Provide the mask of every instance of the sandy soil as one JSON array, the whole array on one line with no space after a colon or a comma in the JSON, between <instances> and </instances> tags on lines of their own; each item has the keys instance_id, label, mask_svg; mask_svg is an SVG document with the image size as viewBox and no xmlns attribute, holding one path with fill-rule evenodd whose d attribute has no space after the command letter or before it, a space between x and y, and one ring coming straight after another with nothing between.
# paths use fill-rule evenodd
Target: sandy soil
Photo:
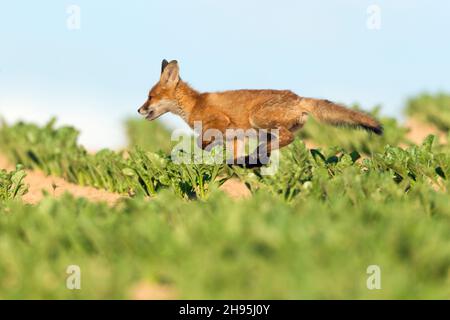
<instances>
[{"instance_id":1,"label":"sandy soil","mask_svg":"<svg viewBox=\"0 0 450 320\"><path fill-rule=\"evenodd\" d=\"M141 282L132 288L129 295L132 300L170 300L177 299L177 295L175 291L171 286L155 284L148 282Z\"/></svg>"},{"instance_id":2,"label":"sandy soil","mask_svg":"<svg viewBox=\"0 0 450 320\"><path fill-rule=\"evenodd\" d=\"M440 143L446 143L447 141L445 133L444 133L432 125L425 123L419 121L415 119L409 119L405 122L405 126L410 130L407 135L407 138L414 143L421 144L426 137L430 134L433 134L439 137Z\"/></svg>"},{"instance_id":3,"label":"sandy soil","mask_svg":"<svg viewBox=\"0 0 450 320\"><path fill-rule=\"evenodd\" d=\"M96 189L92 187L85 187L70 183L61 178L57 177L47 176L43 173L38 171L27 170L27 175L25 179L26 184L29 186L29 192L22 197L24 202L31 204L37 204L43 197L43 190L56 197L58 197L67 192L78 198L85 198L88 200L95 202L106 202L111 205L115 204L122 196L121 195L103 190ZM0 155L0 168L10 170L14 168L14 167L5 157Z\"/></svg>"},{"instance_id":4,"label":"sandy soil","mask_svg":"<svg viewBox=\"0 0 450 320\"><path fill-rule=\"evenodd\" d=\"M251 197L251 193L250 191L245 184L238 179L236 178L231 178L226 181L221 185L220 190L224 191L230 198L235 199L243 199Z\"/></svg>"}]
</instances>

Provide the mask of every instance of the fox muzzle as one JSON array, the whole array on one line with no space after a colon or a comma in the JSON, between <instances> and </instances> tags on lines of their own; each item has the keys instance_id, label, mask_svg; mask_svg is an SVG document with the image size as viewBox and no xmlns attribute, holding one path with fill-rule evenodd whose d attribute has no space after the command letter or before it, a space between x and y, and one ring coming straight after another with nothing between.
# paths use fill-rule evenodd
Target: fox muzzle
<instances>
[{"instance_id":1,"label":"fox muzzle","mask_svg":"<svg viewBox=\"0 0 450 320\"><path fill-rule=\"evenodd\" d=\"M148 120L153 120L153 115L154 117L155 112L154 108L148 107L148 105L146 104L144 105L138 109L138 113L143 116Z\"/></svg>"}]
</instances>

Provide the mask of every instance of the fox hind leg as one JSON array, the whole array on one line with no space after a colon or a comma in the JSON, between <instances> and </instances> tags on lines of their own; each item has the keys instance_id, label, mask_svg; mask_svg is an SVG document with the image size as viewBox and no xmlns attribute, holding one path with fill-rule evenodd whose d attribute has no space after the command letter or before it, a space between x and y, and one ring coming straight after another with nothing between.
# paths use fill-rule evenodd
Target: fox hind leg
<instances>
[{"instance_id":1,"label":"fox hind leg","mask_svg":"<svg viewBox=\"0 0 450 320\"><path fill-rule=\"evenodd\" d=\"M283 127L279 127L269 131L267 140L259 144L255 151L248 155L244 157L244 160L240 159L237 163L247 168L260 167L266 164L268 164L270 156L272 150L278 149L285 146L289 144L293 141L295 137L293 133L289 130Z\"/></svg>"},{"instance_id":2,"label":"fox hind leg","mask_svg":"<svg viewBox=\"0 0 450 320\"><path fill-rule=\"evenodd\" d=\"M266 130L267 134L266 139L263 139L254 152L245 157L245 161L246 167L258 167L268 163L271 151L285 146L293 142L295 137L293 132L303 125L303 115L299 112L298 108L293 108L289 106L283 106L270 104L265 106L260 107L257 111L250 116L249 121L253 128L261 131Z\"/></svg>"},{"instance_id":3,"label":"fox hind leg","mask_svg":"<svg viewBox=\"0 0 450 320\"><path fill-rule=\"evenodd\" d=\"M272 150L278 149L291 143L294 139L294 134L290 131L283 127L275 128L275 134L271 130L270 138L266 141L259 144L255 151L241 159L240 157L237 161L237 164L242 167L251 168L260 167L264 165L268 164Z\"/></svg>"}]
</instances>

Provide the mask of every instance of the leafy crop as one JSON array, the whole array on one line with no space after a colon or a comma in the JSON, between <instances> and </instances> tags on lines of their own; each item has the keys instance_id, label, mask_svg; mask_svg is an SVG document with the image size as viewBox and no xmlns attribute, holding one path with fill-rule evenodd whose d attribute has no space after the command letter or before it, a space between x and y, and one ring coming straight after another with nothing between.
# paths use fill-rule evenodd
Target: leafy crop
<instances>
[{"instance_id":1,"label":"leafy crop","mask_svg":"<svg viewBox=\"0 0 450 320\"><path fill-rule=\"evenodd\" d=\"M18 198L23 195L27 192L27 187L24 182L24 179L26 175L25 171L20 167L22 166L17 166L16 170L9 172L5 170L0 170L0 201L14 199Z\"/></svg>"},{"instance_id":2,"label":"leafy crop","mask_svg":"<svg viewBox=\"0 0 450 320\"><path fill-rule=\"evenodd\" d=\"M375 108L371 113L376 118L380 119L384 129L384 136L378 136L367 132L363 130L357 130L343 127L337 128L321 124L316 121L311 117L304 127L299 133L300 138L308 140L319 146L337 146L350 152L355 151L369 155L375 152L382 151L385 145L397 146L408 142L406 138L407 129L398 125L397 119L379 116L379 108ZM361 110L356 104L353 108L357 110Z\"/></svg>"},{"instance_id":3,"label":"leafy crop","mask_svg":"<svg viewBox=\"0 0 450 320\"><path fill-rule=\"evenodd\" d=\"M100 151L92 155L76 142L78 132L70 127L56 128L53 121L43 127L21 123L0 128L0 149L13 161L77 183L129 194L132 196L112 207L66 196L58 200L48 196L41 203L32 206L9 200L25 192L21 171L0 174L3 195L0 200L0 298L134 298L136 285L144 283L172 288L178 298L245 299L357 298L362 299L449 298L450 272L450 210L449 204L450 146L438 143L431 135L420 144L403 148L404 130L387 121L385 140L364 140L369 136L366 132L347 133L341 129L336 137L318 131L318 139L324 139L324 147L309 150L300 139L280 151L279 169L272 175L263 175L262 170L203 164L177 164L166 154L137 145L125 152ZM224 179L237 175L252 191L251 199L232 201L216 188ZM68 290L64 287L67 265L78 264L82 271L82 291ZM367 266L376 264L382 270L382 290L367 290ZM150 202L137 195L153 196Z\"/></svg>"},{"instance_id":4,"label":"leafy crop","mask_svg":"<svg viewBox=\"0 0 450 320\"><path fill-rule=\"evenodd\" d=\"M398 189L405 193L414 185L421 183L439 190L446 190L450 171L450 154L445 152L433 151L434 136L429 136L421 146L412 146L405 149L398 147L385 146L383 152L374 153L372 157L362 158L360 154L356 152L348 153L338 148L330 148L323 151L319 149L308 150L301 141L297 140L287 148L281 151L279 162L280 166L274 175L261 175L259 170L246 170L234 167L234 171L253 191L268 192L281 196L284 200L291 201L296 198L315 194L317 198L327 199L343 192L349 192L348 187L341 183L356 181L364 182L364 186L359 192L364 191L367 196L380 190L380 181L387 185L396 184ZM340 188L335 188L333 184L338 184Z\"/></svg>"},{"instance_id":5,"label":"leafy crop","mask_svg":"<svg viewBox=\"0 0 450 320\"><path fill-rule=\"evenodd\" d=\"M137 146L146 150L161 151L165 153L169 153L173 146L171 140L171 132L159 122L155 121L150 122L145 120L133 118L128 118L125 123L125 126L127 134L129 147L131 149Z\"/></svg>"},{"instance_id":6,"label":"leafy crop","mask_svg":"<svg viewBox=\"0 0 450 320\"><path fill-rule=\"evenodd\" d=\"M54 119L43 127L32 124L27 124L20 122L12 126L5 124L0 128L0 147L14 162L22 164L28 168L39 169L50 175L60 176L71 182L105 189L110 191L135 195L155 195L158 189L168 187L172 188L182 197L187 198L198 197L204 199L207 195L208 185L215 183L215 179L222 166L203 164L196 164L179 166L171 161L170 157L161 153L148 152L137 146L125 155L124 152L114 152L110 150L101 150L94 154L90 154L81 146L77 144L78 131L71 127L56 128Z\"/></svg>"},{"instance_id":7,"label":"leafy crop","mask_svg":"<svg viewBox=\"0 0 450 320\"><path fill-rule=\"evenodd\" d=\"M35 207L10 203L8 211L0 210L0 298L133 298L136 285L146 283L173 288L177 298L241 299L362 298L374 299L383 298L448 298L450 258L450 211L447 194L438 193L425 184L417 185L406 196L391 179L369 175L379 186L380 191L364 190L368 180L352 177L350 172L321 188L331 193L326 200L312 193L289 204L275 195L258 192L250 199L234 203L221 193L212 192L207 202L181 200L171 192L165 191L150 202L137 199L127 200L113 208L67 197L57 200L48 198ZM79 265L82 273L82 290L67 290L65 286L67 265ZM382 269L382 290L368 290L366 286L366 268L374 263Z\"/></svg>"}]
</instances>

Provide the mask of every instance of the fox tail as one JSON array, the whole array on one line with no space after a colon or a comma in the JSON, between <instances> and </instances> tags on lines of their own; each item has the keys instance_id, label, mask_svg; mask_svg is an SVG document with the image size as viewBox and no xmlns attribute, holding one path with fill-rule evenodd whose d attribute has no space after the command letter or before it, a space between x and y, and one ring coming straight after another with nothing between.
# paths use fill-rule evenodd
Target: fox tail
<instances>
[{"instance_id":1,"label":"fox tail","mask_svg":"<svg viewBox=\"0 0 450 320\"><path fill-rule=\"evenodd\" d=\"M307 98L302 98L299 105L317 120L324 123L336 126L346 126L365 129L378 135L383 135L383 127L379 122L370 116L362 112L357 111L345 108L345 107L327 100Z\"/></svg>"}]
</instances>

